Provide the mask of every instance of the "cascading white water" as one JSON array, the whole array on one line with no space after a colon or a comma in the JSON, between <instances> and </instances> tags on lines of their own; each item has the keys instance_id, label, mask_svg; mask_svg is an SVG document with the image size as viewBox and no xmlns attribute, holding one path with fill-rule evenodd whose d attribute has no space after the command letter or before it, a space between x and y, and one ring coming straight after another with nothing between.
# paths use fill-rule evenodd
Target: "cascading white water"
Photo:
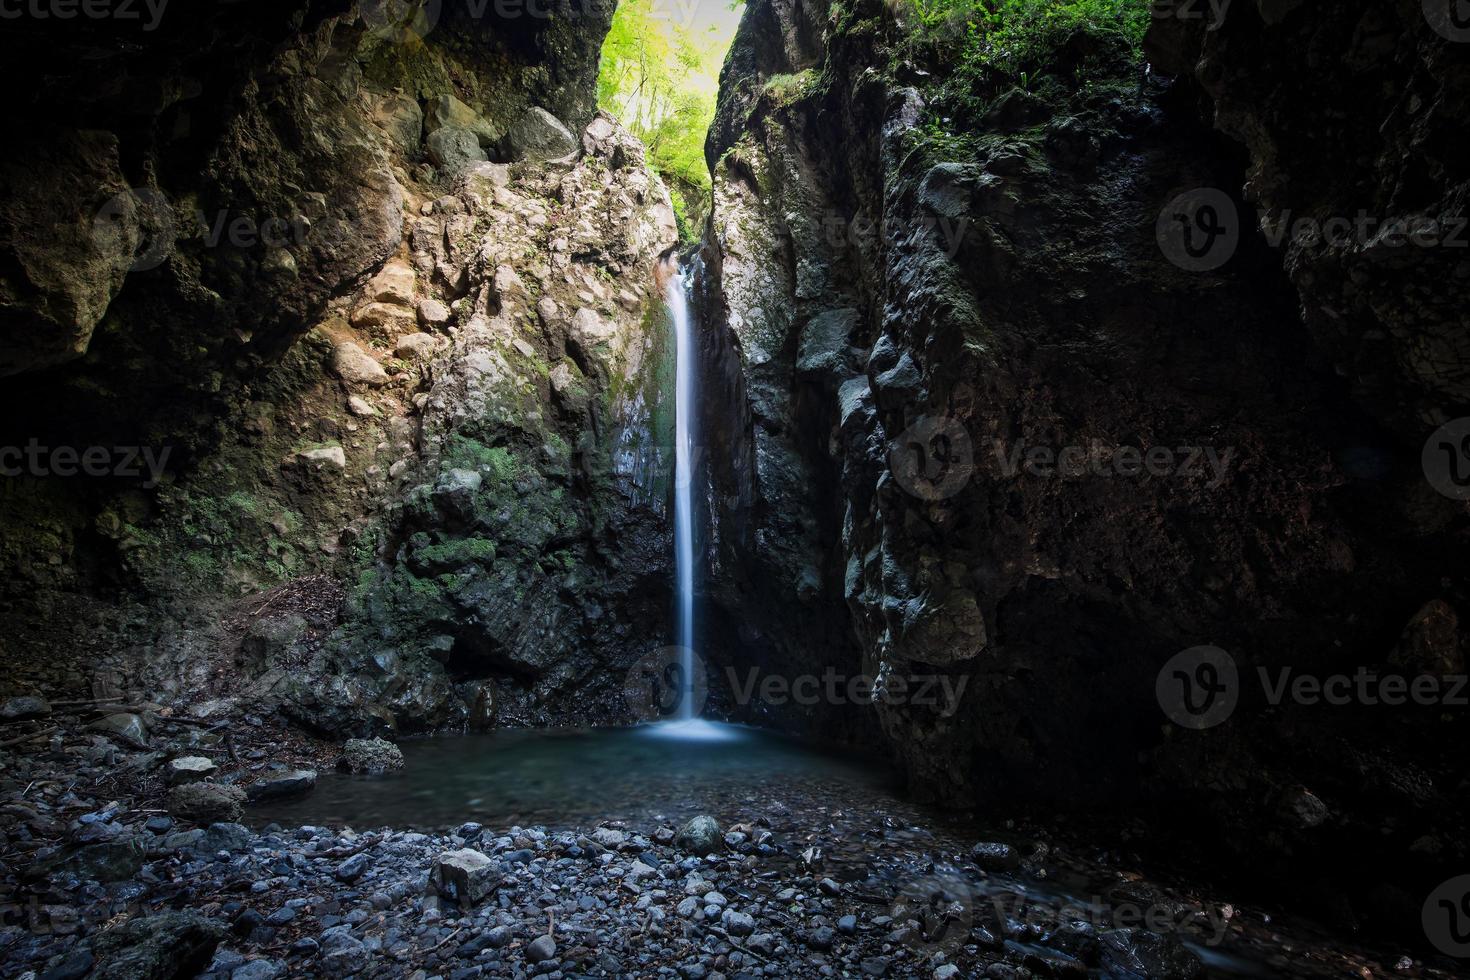
<instances>
[{"instance_id":1,"label":"cascading white water","mask_svg":"<svg viewBox=\"0 0 1470 980\"><path fill-rule=\"evenodd\" d=\"M676 718L683 720L692 719L694 714L693 597L694 556L692 507L693 477L693 415L695 400L695 376L693 334L689 311L687 271L682 270L670 277L667 287L667 302L674 328L676 347L674 524L677 603L676 612L676 642L680 649L680 698Z\"/></svg>"}]
</instances>

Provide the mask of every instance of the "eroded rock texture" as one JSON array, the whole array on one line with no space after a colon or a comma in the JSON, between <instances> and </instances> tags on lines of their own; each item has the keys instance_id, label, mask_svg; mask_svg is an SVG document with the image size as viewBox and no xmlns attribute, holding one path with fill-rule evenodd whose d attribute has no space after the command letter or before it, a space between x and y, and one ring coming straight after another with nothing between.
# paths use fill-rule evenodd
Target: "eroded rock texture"
<instances>
[{"instance_id":1,"label":"eroded rock texture","mask_svg":"<svg viewBox=\"0 0 1470 980\"><path fill-rule=\"evenodd\" d=\"M722 662L873 675L882 740L926 793L969 806L1030 799L1057 807L1141 805L1224 854L1319 856L1352 839L1364 859L1417 886L1452 852L1464 788L1443 735L1464 722L1442 711L1269 706L1258 668L1319 674L1393 670L1404 636L1430 633L1461 664L1465 638L1431 610L1464 606L1464 504L1435 493L1419 469L1420 446L1438 422L1464 411L1456 373L1470 339L1454 287L1468 273L1464 252L1283 249L1246 227L1228 261L1203 271L1158 238L1159 217L1182 192L1212 187L1242 216L1249 196L1304 212L1455 210L1467 172L1433 136L1464 124L1463 102L1438 66L1464 59L1422 22L1376 14L1339 18L1301 6L1272 25L1250 4L1234 5L1220 33L1155 26L1153 46L1174 52L1159 78L1107 37L1077 33L1019 85L999 72L976 78L968 99L939 84L950 69L896 43L901 33L881 4L823 10L800 3L754 2L727 65L720 114L708 144L716 184L705 254L705 383L739 409L705 416L711 486L710 601L744 630L734 644L712 630L707 644ZM1155 696L1158 671L1174 654L1205 643L1229 650L1245 679L1241 705L1226 725L1198 733L1170 725ZM963 696L920 705L903 678L939 675ZM830 725L821 707L765 706L789 724ZM1350 83L1334 88L1337 70L1304 79L1303 45L1311 61L1346 64ZM1384 899L1345 883L1357 914Z\"/></svg>"},{"instance_id":2,"label":"eroded rock texture","mask_svg":"<svg viewBox=\"0 0 1470 980\"><path fill-rule=\"evenodd\" d=\"M0 446L39 449L34 458L8 456L2 510L6 683L18 693L121 692L209 717L273 711L330 736L528 723L626 712L617 689L628 661L662 642L667 616L661 374L670 355L652 271L677 234L665 189L645 166L642 147L592 104L598 57L613 5L593 3L501 17L496 6L300 3L170 9L158 23L18 20L0 37L0 60L17 96L0 213ZM104 476L65 475L52 450L106 448Z\"/></svg>"}]
</instances>

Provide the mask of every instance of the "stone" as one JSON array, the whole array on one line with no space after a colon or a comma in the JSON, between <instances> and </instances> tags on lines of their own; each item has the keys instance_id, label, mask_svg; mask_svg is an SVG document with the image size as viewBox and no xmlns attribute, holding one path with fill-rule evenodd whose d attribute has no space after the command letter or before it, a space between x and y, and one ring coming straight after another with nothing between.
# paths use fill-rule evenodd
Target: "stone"
<instances>
[{"instance_id":1,"label":"stone","mask_svg":"<svg viewBox=\"0 0 1470 980\"><path fill-rule=\"evenodd\" d=\"M382 303L408 307L412 307L415 301L416 287L415 274L410 264L403 260L395 258L388 260L369 282L364 291L365 299L371 303Z\"/></svg>"},{"instance_id":2,"label":"stone","mask_svg":"<svg viewBox=\"0 0 1470 980\"><path fill-rule=\"evenodd\" d=\"M81 848L64 859L53 864L54 868L75 873L79 876L103 882L115 882L126 881L138 873L147 859L148 851L147 838L139 836L122 838Z\"/></svg>"},{"instance_id":3,"label":"stone","mask_svg":"<svg viewBox=\"0 0 1470 980\"><path fill-rule=\"evenodd\" d=\"M285 975L285 968L280 962L270 959L256 959L248 962L236 968L230 975L230 980L274 980Z\"/></svg>"},{"instance_id":4,"label":"stone","mask_svg":"<svg viewBox=\"0 0 1470 980\"><path fill-rule=\"evenodd\" d=\"M121 712L109 715L89 725L88 730L103 733L109 737L135 748L144 749L148 747L146 726L142 718L137 714Z\"/></svg>"},{"instance_id":5,"label":"stone","mask_svg":"<svg viewBox=\"0 0 1470 980\"><path fill-rule=\"evenodd\" d=\"M627 836L624 832L611 828L599 827L592 833L591 838L603 847L614 850L622 846L627 841Z\"/></svg>"},{"instance_id":6,"label":"stone","mask_svg":"<svg viewBox=\"0 0 1470 980\"><path fill-rule=\"evenodd\" d=\"M370 963L371 955L365 945L359 940L349 935L345 935L340 937L329 946L324 941L321 948L320 964L327 975L346 977L361 971Z\"/></svg>"},{"instance_id":7,"label":"stone","mask_svg":"<svg viewBox=\"0 0 1470 980\"><path fill-rule=\"evenodd\" d=\"M390 378L379 363L352 341L343 341L334 348L331 358L331 371L344 382L377 386L388 384Z\"/></svg>"},{"instance_id":8,"label":"stone","mask_svg":"<svg viewBox=\"0 0 1470 980\"><path fill-rule=\"evenodd\" d=\"M175 786L169 792L167 798L167 809L172 816L202 824L238 821L243 812L246 795L244 791L234 785L206 782L199 782Z\"/></svg>"},{"instance_id":9,"label":"stone","mask_svg":"<svg viewBox=\"0 0 1470 980\"><path fill-rule=\"evenodd\" d=\"M325 476L337 476L346 472L347 462L344 449L339 445L335 445L298 452L295 457L296 465L307 472Z\"/></svg>"},{"instance_id":10,"label":"stone","mask_svg":"<svg viewBox=\"0 0 1470 980\"><path fill-rule=\"evenodd\" d=\"M368 856L364 853L359 853L346 859L338 865L334 872L334 876L345 883L353 883L366 872L369 861Z\"/></svg>"},{"instance_id":11,"label":"stone","mask_svg":"<svg viewBox=\"0 0 1470 980\"><path fill-rule=\"evenodd\" d=\"M449 173L454 174L464 170L476 162L485 162L489 159L480 144L477 135L469 130L457 127L443 127L431 133L427 141L428 154L431 161L438 167Z\"/></svg>"},{"instance_id":12,"label":"stone","mask_svg":"<svg viewBox=\"0 0 1470 980\"><path fill-rule=\"evenodd\" d=\"M611 341L617 336L617 324L604 318L591 308L581 306L572 316L568 333L568 341L572 348L582 359L584 364L599 359L598 347Z\"/></svg>"},{"instance_id":13,"label":"stone","mask_svg":"<svg viewBox=\"0 0 1470 980\"><path fill-rule=\"evenodd\" d=\"M1021 857L1011 845L997 842L981 842L972 847L970 855L972 860L983 869L989 871L1013 871L1021 865Z\"/></svg>"},{"instance_id":14,"label":"stone","mask_svg":"<svg viewBox=\"0 0 1470 980\"><path fill-rule=\"evenodd\" d=\"M52 712L49 703L42 698L34 696L10 697L0 705L0 721L11 722L32 720L48 716Z\"/></svg>"},{"instance_id":15,"label":"stone","mask_svg":"<svg viewBox=\"0 0 1470 980\"><path fill-rule=\"evenodd\" d=\"M205 780L218 771L218 766L208 758L196 756L187 756L173 759L165 767L165 780L170 786Z\"/></svg>"},{"instance_id":16,"label":"stone","mask_svg":"<svg viewBox=\"0 0 1470 980\"><path fill-rule=\"evenodd\" d=\"M721 922L726 931L735 936L744 936L752 934L755 928L755 920L751 915L726 908L721 915Z\"/></svg>"},{"instance_id":17,"label":"stone","mask_svg":"<svg viewBox=\"0 0 1470 980\"><path fill-rule=\"evenodd\" d=\"M849 914L839 918L837 922L837 928L840 933L851 936L857 932L857 921L856 916Z\"/></svg>"},{"instance_id":18,"label":"stone","mask_svg":"<svg viewBox=\"0 0 1470 980\"><path fill-rule=\"evenodd\" d=\"M245 789L248 799L253 802L303 795L311 791L315 786L318 774L313 770L287 770L268 774L246 786Z\"/></svg>"},{"instance_id":19,"label":"stone","mask_svg":"<svg viewBox=\"0 0 1470 980\"><path fill-rule=\"evenodd\" d=\"M798 358L795 369L800 373L828 376L839 381L854 372L849 353L849 340L861 325L859 313L854 309L839 309L821 312L812 317L801 330Z\"/></svg>"},{"instance_id":20,"label":"stone","mask_svg":"<svg viewBox=\"0 0 1470 980\"><path fill-rule=\"evenodd\" d=\"M218 822L211 824L189 848L204 853L216 853L220 851L241 852L249 849L252 839L251 831L241 824L232 822Z\"/></svg>"},{"instance_id":21,"label":"stone","mask_svg":"<svg viewBox=\"0 0 1470 980\"><path fill-rule=\"evenodd\" d=\"M496 145L503 135L492 123L475 110L451 94L445 94L429 101L425 118L428 130L432 132L441 128L448 127L466 130L475 134L481 146L487 149Z\"/></svg>"},{"instance_id":22,"label":"stone","mask_svg":"<svg viewBox=\"0 0 1470 980\"><path fill-rule=\"evenodd\" d=\"M405 151L412 152L420 147L424 125L424 116L416 99L404 93L395 91L380 96L371 111L371 119L386 132L392 141Z\"/></svg>"},{"instance_id":23,"label":"stone","mask_svg":"<svg viewBox=\"0 0 1470 980\"><path fill-rule=\"evenodd\" d=\"M419 304L417 310L419 322L425 327L441 329L447 327L452 317L450 309L442 302L436 299L424 299Z\"/></svg>"},{"instance_id":24,"label":"stone","mask_svg":"<svg viewBox=\"0 0 1470 980\"><path fill-rule=\"evenodd\" d=\"M557 947L554 939L549 935L542 935L526 946L526 958L529 962L538 963L551 959L556 955Z\"/></svg>"},{"instance_id":25,"label":"stone","mask_svg":"<svg viewBox=\"0 0 1470 980\"><path fill-rule=\"evenodd\" d=\"M1146 929L1112 929L1100 935L1100 966L1108 976L1136 977L1176 977L1180 980L1191 980L1204 974L1204 964L1172 934L1165 937Z\"/></svg>"},{"instance_id":26,"label":"stone","mask_svg":"<svg viewBox=\"0 0 1470 980\"><path fill-rule=\"evenodd\" d=\"M512 125L502 141L504 158L514 161L544 162L565 160L574 156L581 148L578 139L558 118L540 107L533 106L527 109Z\"/></svg>"},{"instance_id":27,"label":"stone","mask_svg":"<svg viewBox=\"0 0 1470 980\"><path fill-rule=\"evenodd\" d=\"M688 853L698 856L706 856L720 852L723 847L723 837L720 825L711 817L702 814L690 820L676 835L675 846Z\"/></svg>"},{"instance_id":28,"label":"stone","mask_svg":"<svg viewBox=\"0 0 1470 980\"><path fill-rule=\"evenodd\" d=\"M501 875L495 863L482 852L466 848L441 854L436 860L432 874L432 882L440 896L465 905L472 905L482 900L499 886Z\"/></svg>"},{"instance_id":29,"label":"stone","mask_svg":"<svg viewBox=\"0 0 1470 980\"><path fill-rule=\"evenodd\" d=\"M350 413L355 416L360 417L371 417L378 414L376 409L364 399L357 395L351 395L347 400L347 406Z\"/></svg>"},{"instance_id":30,"label":"stone","mask_svg":"<svg viewBox=\"0 0 1470 980\"><path fill-rule=\"evenodd\" d=\"M351 773L360 774L380 774L393 769L402 768L404 761L401 750L392 743L380 738L370 739L350 739L343 745L343 753L338 763L339 767Z\"/></svg>"},{"instance_id":31,"label":"stone","mask_svg":"<svg viewBox=\"0 0 1470 980\"><path fill-rule=\"evenodd\" d=\"M93 941L93 954L97 961L95 975L113 980L155 980L159 978L195 976L208 966L216 948L225 935L224 925L193 911L168 911L134 918L99 933Z\"/></svg>"},{"instance_id":32,"label":"stone","mask_svg":"<svg viewBox=\"0 0 1470 980\"><path fill-rule=\"evenodd\" d=\"M413 307L381 302L372 302L354 310L351 320L353 326L357 329L387 336L395 336L401 333L417 330L418 318Z\"/></svg>"},{"instance_id":33,"label":"stone","mask_svg":"<svg viewBox=\"0 0 1470 980\"><path fill-rule=\"evenodd\" d=\"M400 338L395 349L395 354L399 357L406 360L421 360L431 355L443 346L443 342L438 338L426 333L411 333Z\"/></svg>"}]
</instances>

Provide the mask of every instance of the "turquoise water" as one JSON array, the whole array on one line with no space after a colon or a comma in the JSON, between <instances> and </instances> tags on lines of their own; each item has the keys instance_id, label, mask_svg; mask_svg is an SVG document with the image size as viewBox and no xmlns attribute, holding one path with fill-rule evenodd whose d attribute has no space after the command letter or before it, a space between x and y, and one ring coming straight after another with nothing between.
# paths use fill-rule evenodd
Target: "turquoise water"
<instances>
[{"instance_id":1,"label":"turquoise water","mask_svg":"<svg viewBox=\"0 0 1470 980\"><path fill-rule=\"evenodd\" d=\"M777 805L811 794L859 799L888 790L887 769L816 749L794 739L745 727L697 721L626 729L570 730L518 730L479 735L430 738L400 742L407 763L402 770L378 777L323 773L311 795L252 808L250 818L257 826L275 820L283 825L448 828L473 820L494 827L539 824L551 827L583 827L604 820L675 819L749 803L753 799Z\"/></svg>"}]
</instances>

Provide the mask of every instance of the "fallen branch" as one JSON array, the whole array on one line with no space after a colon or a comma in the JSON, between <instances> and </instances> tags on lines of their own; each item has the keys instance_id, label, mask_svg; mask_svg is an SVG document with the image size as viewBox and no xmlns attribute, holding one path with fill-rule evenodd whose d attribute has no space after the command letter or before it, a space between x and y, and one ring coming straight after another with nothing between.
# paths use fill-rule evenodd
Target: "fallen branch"
<instances>
[{"instance_id":1,"label":"fallen branch","mask_svg":"<svg viewBox=\"0 0 1470 980\"><path fill-rule=\"evenodd\" d=\"M0 750L55 733L58 729L53 727L26 735L0 742Z\"/></svg>"}]
</instances>

